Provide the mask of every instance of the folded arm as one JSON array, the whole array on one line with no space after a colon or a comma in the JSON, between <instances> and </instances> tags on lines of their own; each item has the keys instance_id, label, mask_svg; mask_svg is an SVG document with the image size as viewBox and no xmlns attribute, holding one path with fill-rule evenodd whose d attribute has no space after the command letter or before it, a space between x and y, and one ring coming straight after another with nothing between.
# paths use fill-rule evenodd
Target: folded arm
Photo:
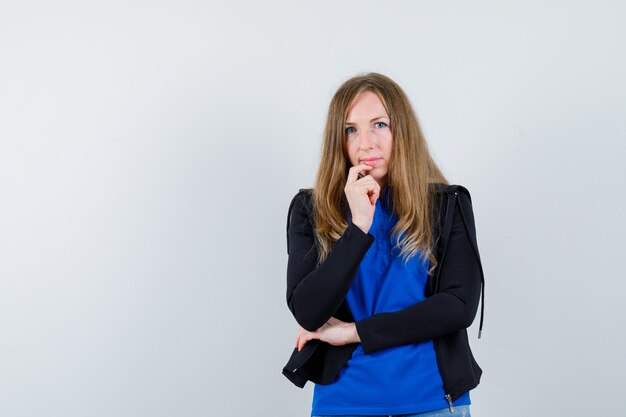
<instances>
[{"instance_id":1,"label":"folded arm","mask_svg":"<svg viewBox=\"0 0 626 417\"><path fill-rule=\"evenodd\" d=\"M393 346L424 341L470 326L476 314L481 291L481 268L478 254L471 244L470 237L475 238L474 219L470 199L461 191L454 206L453 225L444 260L440 266L439 291L426 299L396 312L380 313L356 322L356 326L365 354Z\"/></svg>"}]
</instances>

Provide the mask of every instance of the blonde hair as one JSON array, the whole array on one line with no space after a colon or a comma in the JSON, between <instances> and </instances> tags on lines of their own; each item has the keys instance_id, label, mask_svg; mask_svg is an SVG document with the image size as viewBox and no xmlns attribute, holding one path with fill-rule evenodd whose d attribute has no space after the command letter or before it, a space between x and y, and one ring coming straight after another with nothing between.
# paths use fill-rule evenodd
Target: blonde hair
<instances>
[{"instance_id":1,"label":"blonde hair","mask_svg":"<svg viewBox=\"0 0 626 417\"><path fill-rule=\"evenodd\" d=\"M318 243L318 263L322 262L329 253L334 242L338 240L348 226L346 216L348 205L344 191L348 170L351 166L346 149L346 119L352 103L361 92L370 91L378 95L389 116L392 135L392 150L387 182L391 189L391 208L398 217L398 221L391 231L394 248L400 248L400 253L405 263L419 252L421 261L430 260L429 274L433 271L437 263L434 253L432 222L437 214L435 203L434 188L431 183L449 184L433 160L416 115L406 94L393 80L381 74L372 72L355 76L344 82L335 93L330 103L322 142L321 157L312 196L316 239Z\"/></svg>"}]
</instances>

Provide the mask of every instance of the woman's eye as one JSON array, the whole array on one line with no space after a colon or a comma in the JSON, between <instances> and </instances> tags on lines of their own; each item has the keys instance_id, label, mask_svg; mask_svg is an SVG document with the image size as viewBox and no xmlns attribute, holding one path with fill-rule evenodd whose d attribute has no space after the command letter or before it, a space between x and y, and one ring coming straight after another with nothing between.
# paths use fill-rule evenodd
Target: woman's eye
<instances>
[{"instance_id":1,"label":"woman's eye","mask_svg":"<svg viewBox=\"0 0 626 417\"><path fill-rule=\"evenodd\" d=\"M387 124L384 122L377 122L375 125L376 127L381 128L387 127Z\"/></svg>"},{"instance_id":2,"label":"woman's eye","mask_svg":"<svg viewBox=\"0 0 626 417\"><path fill-rule=\"evenodd\" d=\"M346 134L350 134L356 132L356 129L353 127L347 127L345 130Z\"/></svg>"}]
</instances>

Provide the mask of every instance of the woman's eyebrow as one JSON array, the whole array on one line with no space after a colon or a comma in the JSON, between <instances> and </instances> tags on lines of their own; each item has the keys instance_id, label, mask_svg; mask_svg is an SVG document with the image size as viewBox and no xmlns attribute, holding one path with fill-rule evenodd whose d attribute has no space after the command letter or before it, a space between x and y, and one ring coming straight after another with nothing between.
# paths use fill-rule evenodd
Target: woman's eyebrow
<instances>
[{"instance_id":1,"label":"woman's eyebrow","mask_svg":"<svg viewBox=\"0 0 626 417\"><path fill-rule=\"evenodd\" d=\"M372 122L379 119L384 118L388 118L387 116L381 115L382 116L378 116L370 120L370 122ZM350 122L346 122L346 125L353 125L356 123Z\"/></svg>"}]
</instances>

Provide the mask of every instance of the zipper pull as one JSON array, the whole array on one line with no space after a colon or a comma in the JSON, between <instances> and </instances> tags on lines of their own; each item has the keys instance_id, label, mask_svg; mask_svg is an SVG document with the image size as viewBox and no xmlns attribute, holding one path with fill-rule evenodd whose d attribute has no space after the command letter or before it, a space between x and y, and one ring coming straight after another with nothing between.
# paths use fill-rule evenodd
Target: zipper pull
<instances>
[{"instance_id":1,"label":"zipper pull","mask_svg":"<svg viewBox=\"0 0 626 417\"><path fill-rule=\"evenodd\" d=\"M454 408L452 402L451 396L450 394L446 394L445 397L449 405L450 412L453 413L454 413Z\"/></svg>"}]
</instances>

